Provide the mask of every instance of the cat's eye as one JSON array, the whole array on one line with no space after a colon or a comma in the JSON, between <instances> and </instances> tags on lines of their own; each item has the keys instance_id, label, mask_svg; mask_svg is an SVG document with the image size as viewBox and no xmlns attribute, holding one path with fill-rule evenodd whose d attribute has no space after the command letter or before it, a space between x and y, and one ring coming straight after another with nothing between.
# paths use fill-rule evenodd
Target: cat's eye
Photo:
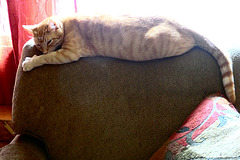
<instances>
[{"instance_id":1,"label":"cat's eye","mask_svg":"<svg viewBox=\"0 0 240 160\"><path fill-rule=\"evenodd\" d=\"M50 45L51 44L53 40L52 39L48 41L47 44L48 45Z\"/></svg>"},{"instance_id":2,"label":"cat's eye","mask_svg":"<svg viewBox=\"0 0 240 160\"><path fill-rule=\"evenodd\" d=\"M36 44L37 49L38 48L41 48L41 45L40 44Z\"/></svg>"}]
</instances>

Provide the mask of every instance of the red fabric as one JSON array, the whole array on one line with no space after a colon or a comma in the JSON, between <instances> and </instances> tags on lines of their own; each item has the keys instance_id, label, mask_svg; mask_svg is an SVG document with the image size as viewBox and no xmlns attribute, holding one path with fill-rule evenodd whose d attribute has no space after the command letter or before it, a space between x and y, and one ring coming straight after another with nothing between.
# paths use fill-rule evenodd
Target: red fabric
<instances>
[{"instance_id":1,"label":"red fabric","mask_svg":"<svg viewBox=\"0 0 240 160\"><path fill-rule=\"evenodd\" d=\"M16 71L19 61L21 57L22 47L31 37L27 32L23 30L22 25L29 25L36 24L40 22L46 18L53 15L63 15L67 13L72 13L77 12L77 0L60 1L62 0L43 0L39 1L27 0L1 0L0 3L0 65L0 105L11 105L11 101L14 83ZM10 35L10 31L5 33L5 30L11 28L11 36ZM12 44L10 38L12 37ZM10 27L8 26L10 21Z\"/></svg>"},{"instance_id":2,"label":"red fabric","mask_svg":"<svg viewBox=\"0 0 240 160\"><path fill-rule=\"evenodd\" d=\"M22 24L33 24L38 23L47 17L52 15L52 0L43 0L39 2L30 0L4 0L0 2L0 13L1 11L0 20L0 105L5 106L11 106L11 102L16 72L19 61L21 57L22 48L24 44L30 37L27 33L23 31ZM9 31L11 26L11 32ZM12 40L10 39L12 34ZM10 22L10 28L9 25L9 20Z\"/></svg>"},{"instance_id":3,"label":"red fabric","mask_svg":"<svg viewBox=\"0 0 240 160\"><path fill-rule=\"evenodd\" d=\"M12 47L11 40L9 36L0 36L0 106L11 106L11 102L13 89L16 71L16 67L14 59Z\"/></svg>"},{"instance_id":4,"label":"red fabric","mask_svg":"<svg viewBox=\"0 0 240 160\"><path fill-rule=\"evenodd\" d=\"M223 113L219 111L222 111L227 110L221 105L223 104L215 104L216 106L216 111L213 109L215 101L214 102L213 98L208 98L210 99L205 99L197 108L187 119L184 123L183 126L185 128L180 128L179 131L170 138L171 141L176 141L185 147L190 144L186 141L187 136L185 136L194 130L196 130L192 133L191 137L193 141L196 137L197 137L206 129L216 121L219 119L219 115L220 117ZM189 131L183 130L187 128L187 129Z\"/></svg>"},{"instance_id":5,"label":"red fabric","mask_svg":"<svg viewBox=\"0 0 240 160\"><path fill-rule=\"evenodd\" d=\"M236 153L233 149L231 153L227 151L230 155L225 155L221 149L228 144L225 142L235 141L237 144L238 137L231 138L230 134L234 133L234 128L240 128L234 124L239 124L240 118L239 114L232 104L230 103L224 98L219 94L209 95L202 103L201 102L198 106L193 112L186 120L178 131L172 135L164 145L152 156L151 160L173 159L177 157L177 159L192 159L195 155L208 159L209 154L215 153L219 153L219 155L215 155L217 160L222 154L224 158L229 157L234 157L239 156L238 152ZM215 138L218 137L217 133L222 133L220 132L224 132L221 138ZM238 144L235 147L237 151L240 147ZM210 144L212 144L212 146L208 148L205 147ZM228 143L234 146L236 144Z\"/></svg>"},{"instance_id":6,"label":"red fabric","mask_svg":"<svg viewBox=\"0 0 240 160\"><path fill-rule=\"evenodd\" d=\"M22 48L28 39L29 40L30 36L28 33L23 30L22 25L29 24L35 24L40 22L47 17L51 16L52 14L52 0L43 0L39 1L25 0L7 0L8 4L8 10L11 29L13 46L14 50L15 61L18 66L19 61L21 57Z\"/></svg>"},{"instance_id":7,"label":"red fabric","mask_svg":"<svg viewBox=\"0 0 240 160\"><path fill-rule=\"evenodd\" d=\"M61 14L72 13L77 12L77 6L76 0L68 0L67 2L58 0L43 0L39 1L27 0L7 0L8 4L8 8L10 24L11 28L13 45L15 56L17 66L21 57L22 48L26 41L30 39L32 37L27 32L23 30L22 25L29 25L36 24L40 22L49 16Z\"/></svg>"},{"instance_id":8,"label":"red fabric","mask_svg":"<svg viewBox=\"0 0 240 160\"><path fill-rule=\"evenodd\" d=\"M11 106L11 101L13 89L14 81L15 80L16 66L13 55L11 39L11 35L9 26L8 13L7 8L7 4L5 0L4 0L0 2L0 107L3 106Z\"/></svg>"}]
</instances>

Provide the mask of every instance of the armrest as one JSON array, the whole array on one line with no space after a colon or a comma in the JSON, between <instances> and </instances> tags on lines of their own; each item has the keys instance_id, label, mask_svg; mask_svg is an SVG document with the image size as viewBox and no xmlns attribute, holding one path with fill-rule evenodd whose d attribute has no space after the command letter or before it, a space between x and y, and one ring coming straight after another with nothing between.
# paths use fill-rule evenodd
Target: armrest
<instances>
[{"instance_id":1,"label":"armrest","mask_svg":"<svg viewBox=\"0 0 240 160\"><path fill-rule=\"evenodd\" d=\"M23 160L27 159L36 160L45 160L49 159L48 156L47 151L44 144L39 140L30 136L26 135L17 135L12 141L11 143L7 145L0 149L0 159L3 160L13 160L11 159L18 160Z\"/></svg>"}]
</instances>

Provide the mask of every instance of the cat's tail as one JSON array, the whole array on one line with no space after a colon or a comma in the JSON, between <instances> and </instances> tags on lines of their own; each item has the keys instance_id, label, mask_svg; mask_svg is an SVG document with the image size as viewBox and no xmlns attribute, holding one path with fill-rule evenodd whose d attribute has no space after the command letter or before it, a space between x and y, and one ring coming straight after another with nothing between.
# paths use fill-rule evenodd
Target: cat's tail
<instances>
[{"instance_id":1,"label":"cat's tail","mask_svg":"<svg viewBox=\"0 0 240 160\"><path fill-rule=\"evenodd\" d=\"M211 41L204 37L193 31L193 36L195 39L196 45L201 48L205 50L211 54L216 60L220 68L221 73L222 75L222 79L225 91L226 94L231 103L234 103L236 99L235 93L235 89L233 71L232 62L230 58L230 54L228 52L224 51L224 52L222 51L214 45Z\"/></svg>"}]
</instances>

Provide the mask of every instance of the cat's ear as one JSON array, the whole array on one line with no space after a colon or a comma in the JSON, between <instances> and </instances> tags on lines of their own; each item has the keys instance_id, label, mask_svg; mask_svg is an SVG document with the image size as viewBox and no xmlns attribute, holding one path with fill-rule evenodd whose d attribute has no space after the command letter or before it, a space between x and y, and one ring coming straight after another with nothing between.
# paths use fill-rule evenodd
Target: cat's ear
<instances>
[{"instance_id":1,"label":"cat's ear","mask_svg":"<svg viewBox=\"0 0 240 160\"><path fill-rule=\"evenodd\" d=\"M24 30L31 34L34 34L34 30L37 28L37 25L23 25L21 26L25 29Z\"/></svg>"},{"instance_id":2,"label":"cat's ear","mask_svg":"<svg viewBox=\"0 0 240 160\"><path fill-rule=\"evenodd\" d=\"M54 20L50 19L48 23L48 30L49 32L53 30L55 31L56 30L60 27L58 25Z\"/></svg>"}]
</instances>

